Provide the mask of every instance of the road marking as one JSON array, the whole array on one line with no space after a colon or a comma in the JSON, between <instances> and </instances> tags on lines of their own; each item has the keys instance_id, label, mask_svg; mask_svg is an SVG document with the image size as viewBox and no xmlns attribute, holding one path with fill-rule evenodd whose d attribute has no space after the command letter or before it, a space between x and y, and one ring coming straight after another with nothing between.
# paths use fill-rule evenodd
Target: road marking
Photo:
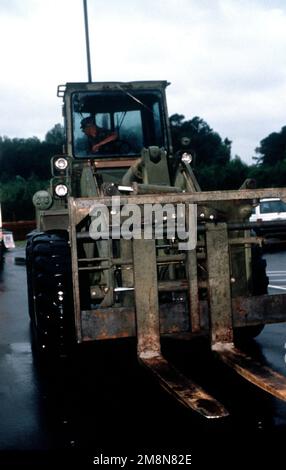
<instances>
[{"instance_id":1,"label":"road marking","mask_svg":"<svg viewBox=\"0 0 286 470\"><path fill-rule=\"evenodd\" d=\"M286 291L286 287L284 287L272 285L269 284L268 287L271 288L275 289L284 290Z\"/></svg>"},{"instance_id":2,"label":"road marking","mask_svg":"<svg viewBox=\"0 0 286 470\"><path fill-rule=\"evenodd\" d=\"M286 270L276 271L268 271L267 269L267 274L273 275L277 275L284 274L286 273Z\"/></svg>"}]
</instances>

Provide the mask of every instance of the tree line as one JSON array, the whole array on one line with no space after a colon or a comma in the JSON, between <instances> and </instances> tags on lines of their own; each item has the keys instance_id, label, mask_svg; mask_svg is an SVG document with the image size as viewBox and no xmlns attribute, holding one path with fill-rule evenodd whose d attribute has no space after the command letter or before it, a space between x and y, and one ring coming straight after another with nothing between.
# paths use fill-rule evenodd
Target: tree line
<instances>
[{"instance_id":1,"label":"tree line","mask_svg":"<svg viewBox=\"0 0 286 470\"><path fill-rule=\"evenodd\" d=\"M64 140L64 132L63 128L60 124L56 124L51 130L47 132L43 141L35 137L25 139L17 138L0 137L0 200L2 208L2 217L4 221L29 220L34 219L35 215L34 207L32 203L33 194L38 190L47 188L51 177L50 164L51 156L62 152L62 148Z\"/></svg>"},{"instance_id":2,"label":"tree line","mask_svg":"<svg viewBox=\"0 0 286 470\"><path fill-rule=\"evenodd\" d=\"M201 118L195 117L187 121L183 115L174 114L170 118L172 137L175 149L182 147L181 142L182 137L186 136L190 138L190 150L193 156L193 168L197 178L203 190L215 190L238 189L246 178L256 179L257 187L278 187L286 185L286 125L278 132L274 132L262 140L259 145L255 150L254 163L249 165L241 160L240 156L231 157L231 142L228 138L222 139L220 135L216 132Z\"/></svg>"},{"instance_id":3,"label":"tree line","mask_svg":"<svg viewBox=\"0 0 286 470\"><path fill-rule=\"evenodd\" d=\"M284 186L286 182L286 125L278 132L273 132L262 140L255 151L254 163L249 165L242 161L239 156L231 157L231 141L227 138L223 138L216 132L200 117L194 117L187 121L183 115L175 114L170 117L171 133L175 153L182 149L182 138L188 138L188 149L193 155L193 169L202 189L209 190L238 189L246 178L256 179L257 187L275 187ZM60 124L56 124L52 129L48 131L43 141L35 137L24 139L16 138L0 137L0 199L2 206L3 220L8 221L33 219L35 215L32 201L32 197L35 192L48 186L51 175L50 170L50 158L57 153L61 153L64 141L64 129Z\"/></svg>"}]
</instances>

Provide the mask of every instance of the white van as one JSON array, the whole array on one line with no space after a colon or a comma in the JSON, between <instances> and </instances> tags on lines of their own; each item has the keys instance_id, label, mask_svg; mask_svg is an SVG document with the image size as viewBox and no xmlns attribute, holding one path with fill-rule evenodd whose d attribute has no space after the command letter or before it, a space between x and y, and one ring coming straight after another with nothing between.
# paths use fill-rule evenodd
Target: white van
<instances>
[{"instance_id":1,"label":"white van","mask_svg":"<svg viewBox=\"0 0 286 470\"><path fill-rule=\"evenodd\" d=\"M260 200L259 204L254 208L251 216L249 220L252 222L274 221L285 220L286 222L286 205L283 201L278 198L265 198ZM274 228L272 227L261 227L254 229L257 234L277 238L286 238L286 224Z\"/></svg>"}]
</instances>

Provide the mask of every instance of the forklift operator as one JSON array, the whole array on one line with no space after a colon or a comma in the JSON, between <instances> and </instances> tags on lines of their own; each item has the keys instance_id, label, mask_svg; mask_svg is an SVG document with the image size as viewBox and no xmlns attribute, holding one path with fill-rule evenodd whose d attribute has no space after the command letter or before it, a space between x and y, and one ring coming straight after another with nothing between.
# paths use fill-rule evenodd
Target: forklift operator
<instances>
[{"instance_id":1,"label":"forklift operator","mask_svg":"<svg viewBox=\"0 0 286 470\"><path fill-rule=\"evenodd\" d=\"M115 141L118 137L117 133L108 130L97 126L95 123L95 118L91 116L86 118L82 119L81 124L81 128L84 133L88 138L89 145L91 153L96 153L100 151L106 152L107 150L106 144Z\"/></svg>"}]
</instances>

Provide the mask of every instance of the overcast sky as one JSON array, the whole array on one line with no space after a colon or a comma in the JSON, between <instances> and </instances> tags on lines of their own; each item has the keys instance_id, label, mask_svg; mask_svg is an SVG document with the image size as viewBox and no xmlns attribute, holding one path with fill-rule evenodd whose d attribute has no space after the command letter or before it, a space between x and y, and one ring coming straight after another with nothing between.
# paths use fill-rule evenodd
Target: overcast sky
<instances>
[{"instance_id":1,"label":"overcast sky","mask_svg":"<svg viewBox=\"0 0 286 470\"><path fill-rule=\"evenodd\" d=\"M286 121L286 0L88 0L93 81L120 81L164 79L172 82L167 90L169 114L178 113L188 118L199 116L224 138L228 137L232 142L232 153L250 162L259 141L273 131L279 131ZM37 136L42 139L55 123L61 122L61 99L56 97L56 85L76 81L87 81L87 73L82 0L0 0L0 44L1 56L0 93L1 112L0 117L0 136L25 137Z\"/></svg>"}]
</instances>

